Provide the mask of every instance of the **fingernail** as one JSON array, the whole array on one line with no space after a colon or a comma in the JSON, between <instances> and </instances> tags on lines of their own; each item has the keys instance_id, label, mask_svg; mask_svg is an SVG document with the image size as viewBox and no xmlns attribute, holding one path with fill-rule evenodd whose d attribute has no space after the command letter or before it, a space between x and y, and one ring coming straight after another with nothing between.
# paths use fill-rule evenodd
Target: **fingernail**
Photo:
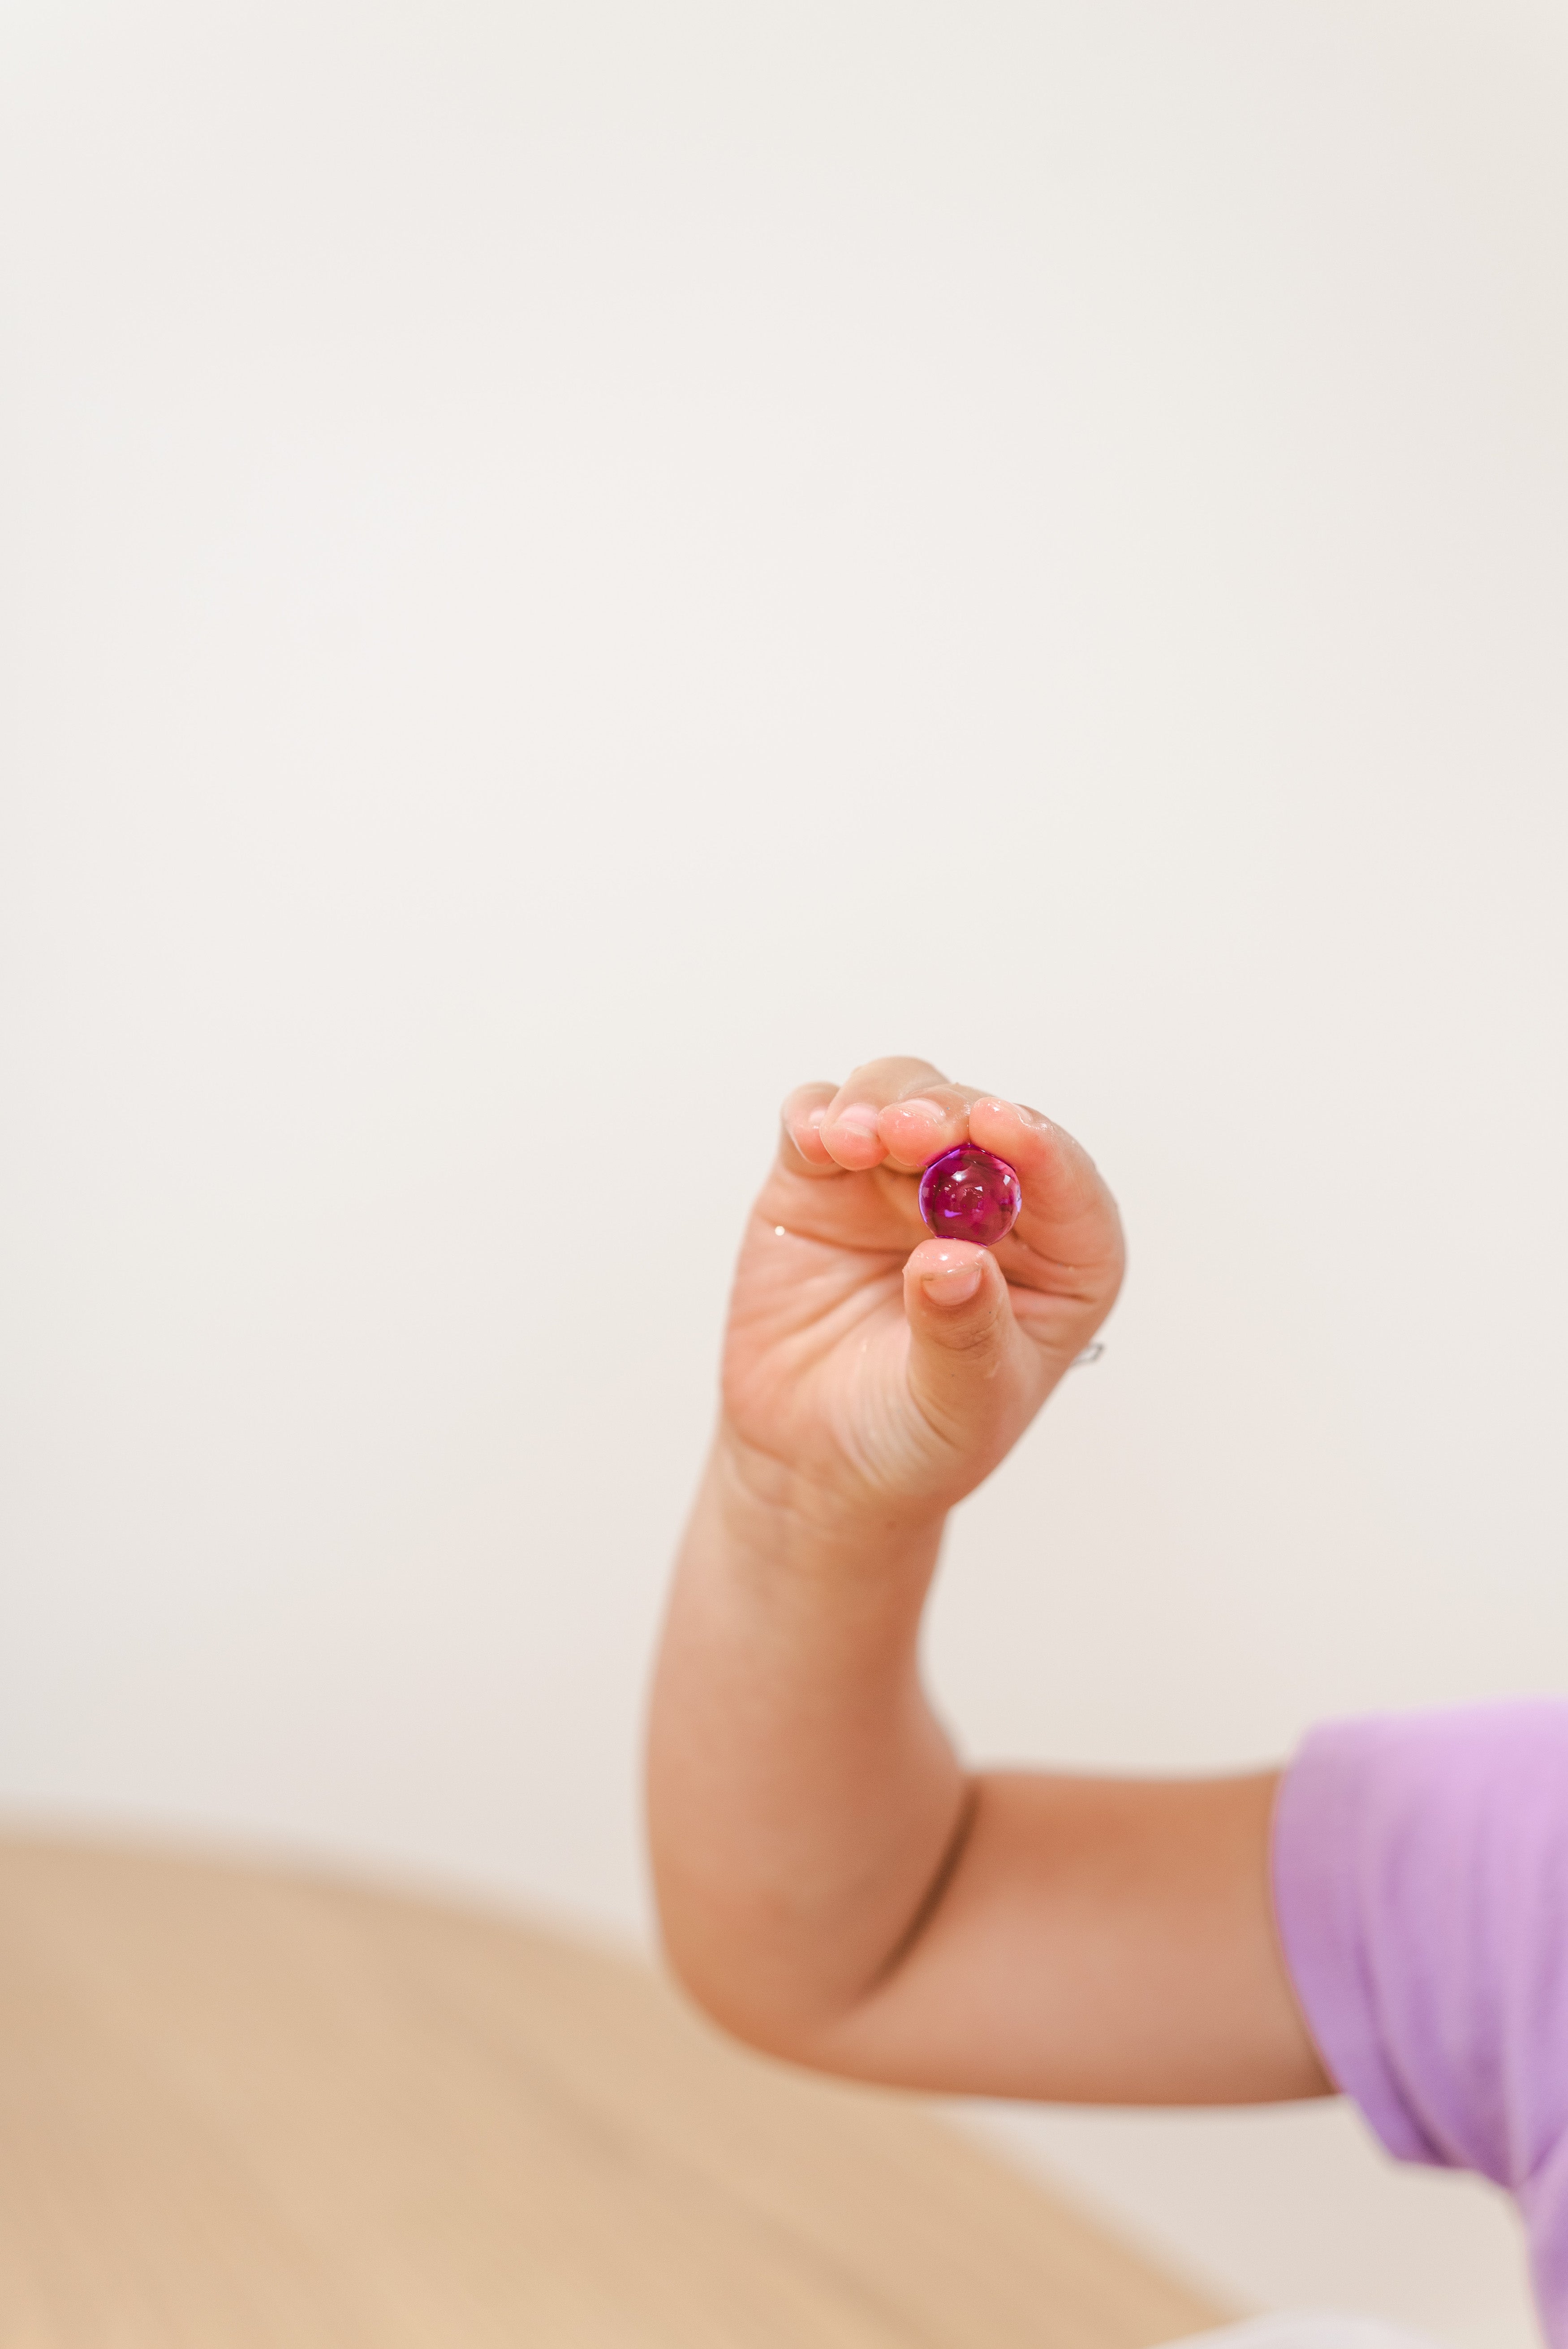
<instances>
[{"instance_id":1,"label":"fingernail","mask_svg":"<svg viewBox=\"0 0 1568 2349\"><path fill-rule=\"evenodd\" d=\"M836 1128L869 1138L877 1138L880 1113L872 1105L866 1103L851 1103L840 1112L834 1122Z\"/></svg>"},{"instance_id":2,"label":"fingernail","mask_svg":"<svg viewBox=\"0 0 1568 2349\"><path fill-rule=\"evenodd\" d=\"M917 1097L894 1105L898 1114L917 1116L923 1120L939 1124L944 1122L945 1113L940 1104L923 1097Z\"/></svg>"},{"instance_id":3,"label":"fingernail","mask_svg":"<svg viewBox=\"0 0 1568 2349\"><path fill-rule=\"evenodd\" d=\"M971 1299L979 1289L983 1277L983 1261L970 1258L923 1277L923 1286L930 1301L944 1306L957 1306Z\"/></svg>"}]
</instances>

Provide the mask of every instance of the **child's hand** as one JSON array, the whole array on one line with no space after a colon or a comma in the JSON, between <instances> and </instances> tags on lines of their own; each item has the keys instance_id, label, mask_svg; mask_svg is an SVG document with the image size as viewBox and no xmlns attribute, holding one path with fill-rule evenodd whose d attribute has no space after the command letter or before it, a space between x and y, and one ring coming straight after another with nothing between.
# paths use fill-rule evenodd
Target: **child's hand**
<instances>
[{"instance_id":1,"label":"child's hand","mask_svg":"<svg viewBox=\"0 0 1568 2349\"><path fill-rule=\"evenodd\" d=\"M748 1480L819 1520L936 1518L975 1486L1004 1456L1110 1309L1123 1275L1124 1249L1117 1207L1088 1154L1039 1113L948 1081L923 1061L888 1058L858 1070L843 1086L803 1085L785 1103L779 1156L752 1215L738 1268L725 1357L725 1432ZM918 1174L935 1156L967 1140L1014 1165L1024 1190L1019 1220L995 1249L926 1236L917 1206Z\"/></svg>"}]
</instances>

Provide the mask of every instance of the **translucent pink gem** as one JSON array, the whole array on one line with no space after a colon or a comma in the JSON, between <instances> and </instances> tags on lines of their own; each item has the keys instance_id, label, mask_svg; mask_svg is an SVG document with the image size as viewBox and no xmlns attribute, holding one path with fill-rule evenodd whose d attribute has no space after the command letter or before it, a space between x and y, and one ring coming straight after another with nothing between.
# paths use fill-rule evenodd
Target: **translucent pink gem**
<instances>
[{"instance_id":1,"label":"translucent pink gem","mask_svg":"<svg viewBox=\"0 0 1568 2349\"><path fill-rule=\"evenodd\" d=\"M918 1193L921 1216L934 1236L993 1246L1009 1231L1021 1210L1022 1195L1018 1177L1010 1164L992 1153L972 1145L959 1145L932 1162L923 1171Z\"/></svg>"}]
</instances>

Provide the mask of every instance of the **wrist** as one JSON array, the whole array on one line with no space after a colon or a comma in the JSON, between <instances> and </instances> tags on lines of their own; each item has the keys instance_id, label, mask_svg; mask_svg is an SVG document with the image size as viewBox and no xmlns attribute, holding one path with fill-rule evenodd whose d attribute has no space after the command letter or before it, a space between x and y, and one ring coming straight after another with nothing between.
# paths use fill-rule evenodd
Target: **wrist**
<instances>
[{"instance_id":1,"label":"wrist","mask_svg":"<svg viewBox=\"0 0 1568 2349\"><path fill-rule=\"evenodd\" d=\"M705 1480L705 1497L723 1528L727 1548L800 1573L884 1577L913 1564L928 1574L940 1546L946 1511L925 1504L901 1506L895 1497L841 1489L748 1442L727 1418L720 1419Z\"/></svg>"}]
</instances>

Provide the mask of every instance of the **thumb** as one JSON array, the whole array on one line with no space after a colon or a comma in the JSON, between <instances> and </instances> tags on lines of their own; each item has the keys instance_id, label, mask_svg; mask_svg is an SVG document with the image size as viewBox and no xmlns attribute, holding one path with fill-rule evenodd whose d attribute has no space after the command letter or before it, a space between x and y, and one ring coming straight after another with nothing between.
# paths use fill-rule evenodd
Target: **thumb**
<instances>
[{"instance_id":1,"label":"thumb","mask_svg":"<svg viewBox=\"0 0 1568 2349\"><path fill-rule=\"evenodd\" d=\"M1012 1416L1023 1340L1015 1321L1007 1283L989 1251L973 1243L931 1239L915 1247L904 1269L904 1297L911 1340L908 1371L913 1396L934 1428L961 1451L992 1453Z\"/></svg>"}]
</instances>

